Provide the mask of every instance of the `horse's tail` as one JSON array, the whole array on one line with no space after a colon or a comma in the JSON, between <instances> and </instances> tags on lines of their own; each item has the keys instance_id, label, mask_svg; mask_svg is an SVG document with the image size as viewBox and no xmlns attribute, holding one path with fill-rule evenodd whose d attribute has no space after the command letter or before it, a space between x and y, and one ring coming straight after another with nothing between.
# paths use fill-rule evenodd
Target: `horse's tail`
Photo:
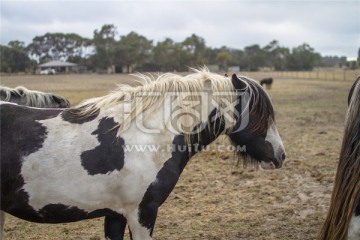
<instances>
[{"instance_id":1,"label":"horse's tail","mask_svg":"<svg viewBox=\"0 0 360 240\"><path fill-rule=\"evenodd\" d=\"M360 77L358 77L351 90L348 99L349 105L346 118L345 128L336 176L329 209L318 238L318 240L346 240L350 222L360 197Z\"/></svg>"}]
</instances>

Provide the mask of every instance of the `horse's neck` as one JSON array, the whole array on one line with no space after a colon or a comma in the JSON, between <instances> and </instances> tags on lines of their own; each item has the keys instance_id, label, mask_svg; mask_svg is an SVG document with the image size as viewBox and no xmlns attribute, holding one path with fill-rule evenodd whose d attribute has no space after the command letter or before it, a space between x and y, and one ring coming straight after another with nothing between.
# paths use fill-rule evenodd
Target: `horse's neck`
<instances>
[{"instance_id":1,"label":"horse's neck","mask_svg":"<svg viewBox=\"0 0 360 240\"><path fill-rule=\"evenodd\" d=\"M201 131L196 132L192 134L188 137L189 141L186 140L186 135L185 138L185 142L187 142L189 147L189 152L191 156L202 150L211 143L222 134L225 130L225 122L224 118L220 116L216 117L217 113L218 115L217 109L215 109L210 113L209 117L208 122L203 124Z\"/></svg>"}]
</instances>

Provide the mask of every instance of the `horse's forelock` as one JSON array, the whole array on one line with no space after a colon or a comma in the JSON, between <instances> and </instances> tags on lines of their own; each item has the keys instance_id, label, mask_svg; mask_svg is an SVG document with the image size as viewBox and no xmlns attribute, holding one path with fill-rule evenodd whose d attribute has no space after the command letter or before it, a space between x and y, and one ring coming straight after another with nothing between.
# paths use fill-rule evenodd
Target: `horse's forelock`
<instances>
[{"instance_id":1,"label":"horse's forelock","mask_svg":"<svg viewBox=\"0 0 360 240\"><path fill-rule=\"evenodd\" d=\"M257 121L252 125L250 131L255 132L266 132L271 124L275 122L275 115L271 100L267 93L256 81L249 79L245 78L241 78L242 80L247 82L249 86L248 90L250 95L251 104L250 109L250 114L256 114L258 117Z\"/></svg>"}]
</instances>

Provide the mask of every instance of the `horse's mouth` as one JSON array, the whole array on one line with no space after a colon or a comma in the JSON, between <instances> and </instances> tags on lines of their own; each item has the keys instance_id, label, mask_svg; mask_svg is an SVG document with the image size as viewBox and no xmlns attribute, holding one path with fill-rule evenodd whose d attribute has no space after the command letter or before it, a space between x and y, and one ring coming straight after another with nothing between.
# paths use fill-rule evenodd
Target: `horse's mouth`
<instances>
[{"instance_id":1,"label":"horse's mouth","mask_svg":"<svg viewBox=\"0 0 360 240\"><path fill-rule=\"evenodd\" d=\"M279 169L281 168L283 164L283 160L279 160L273 157L269 158L267 158L264 160L255 158L248 154L243 152L235 152L238 158L238 159L242 159L243 161L244 166L251 165L255 166L256 167L260 167L263 169L270 170ZM239 162L241 160L238 160L238 164Z\"/></svg>"},{"instance_id":2,"label":"horse's mouth","mask_svg":"<svg viewBox=\"0 0 360 240\"><path fill-rule=\"evenodd\" d=\"M259 163L259 165L260 165L262 169L271 170L278 169L282 167L282 162L280 161L275 160L277 159L272 159L269 161L265 161L261 160Z\"/></svg>"}]
</instances>

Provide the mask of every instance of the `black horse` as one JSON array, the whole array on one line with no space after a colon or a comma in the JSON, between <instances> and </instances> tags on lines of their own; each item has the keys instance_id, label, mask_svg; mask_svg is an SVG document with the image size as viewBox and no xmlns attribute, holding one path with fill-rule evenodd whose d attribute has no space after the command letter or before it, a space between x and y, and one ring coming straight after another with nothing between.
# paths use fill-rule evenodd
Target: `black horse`
<instances>
[{"instance_id":1,"label":"black horse","mask_svg":"<svg viewBox=\"0 0 360 240\"><path fill-rule=\"evenodd\" d=\"M260 84L261 86L265 85L267 89L271 89L272 84L273 82L273 78L265 78L261 80L260 79Z\"/></svg>"}]
</instances>

